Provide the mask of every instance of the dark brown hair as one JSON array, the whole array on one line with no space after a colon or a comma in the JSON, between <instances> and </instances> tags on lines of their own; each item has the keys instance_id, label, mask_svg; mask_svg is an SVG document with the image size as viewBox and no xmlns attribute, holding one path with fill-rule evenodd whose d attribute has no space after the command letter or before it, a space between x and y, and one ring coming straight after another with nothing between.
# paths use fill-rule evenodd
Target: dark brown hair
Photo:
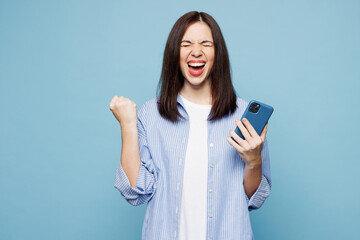
<instances>
[{"instance_id":1,"label":"dark brown hair","mask_svg":"<svg viewBox=\"0 0 360 240\"><path fill-rule=\"evenodd\" d=\"M167 40L163 58L163 62L160 80L158 84L157 93L159 97L157 102L160 115L173 122L178 122L178 117L185 118L178 112L177 101L177 96L184 84L184 77L179 67L180 49L181 40L187 28L192 24L198 21L205 22L211 29L214 42L215 52L214 63L208 77L211 79L211 91L213 103L208 119L209 120L219 119L226 115L228 115L236 110L236 93L233 87L231 79L230 64L229 57L225 42L219 26L215 20L208 14L204 12L191 11L185 14L178 19L171 30ZM160 97L158 93L161 88Z\"/></svg>"}]
</instances>

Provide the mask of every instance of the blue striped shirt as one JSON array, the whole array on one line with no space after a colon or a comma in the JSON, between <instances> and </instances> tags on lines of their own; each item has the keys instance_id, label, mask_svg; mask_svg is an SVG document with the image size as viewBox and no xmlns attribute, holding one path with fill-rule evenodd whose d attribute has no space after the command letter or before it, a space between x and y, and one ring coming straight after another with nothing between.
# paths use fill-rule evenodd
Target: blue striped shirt
<instances>
[{"instance_id":1,"label":"blue striped shirt","mask_svg":"<svg viewBox=\"0 0 360 240\"><path fill-rule=\"evenodd\" d=\"M145 102L138 111L138 119L137 123L141 164L135 188L131 187L128 179L120 163L117 169L114 187L119 190L123 198L132 205L136 206L147 202L147 206L142 228L142 239L151 240L178 239L179 218L184 165L189 129L189 118L179 93L177 98L179 113L186 118L174 123L162 117L159 113L157 108L156 97ZM260 208L270 193L271 186L269 154L267 140L265 140L262 151L262 177L259 187L250 199L246 195L243 184L244 162L235 148L228 143L229 129L235 129L235 118L240 118L248 105L247 101L237 97L237 109L233 114L214 121L207 121L208 141L208 164L207 199L207 221L206 234L208 240L229 239L249 240L254 238L250 220L249 211Z\"/></svg>"}]
</instances>

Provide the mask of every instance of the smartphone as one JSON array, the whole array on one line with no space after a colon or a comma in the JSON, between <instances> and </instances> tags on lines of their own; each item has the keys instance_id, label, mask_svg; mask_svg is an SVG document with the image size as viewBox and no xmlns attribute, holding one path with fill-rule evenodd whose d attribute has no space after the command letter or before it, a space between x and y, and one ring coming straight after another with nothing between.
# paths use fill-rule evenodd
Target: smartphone
<instances>
[{"instance_id":1,"label":"smartphone","mask_svg":"<svg viewBox=\"0 0 360 240\"><path fill-rule=\"evenodd\" d=\"M272 114L274 109L270 106L255 100L251 100L248 105L243 115L240 120L240 122L244 118L246 118L251 124L257 133L259 135L260 135L269 119ZM238 134L242 139L246 140L245 139L240 130L237 126L234 133ZM236 141L232 136L231 138L236 142Z\"/></svg>"}]
</instances>

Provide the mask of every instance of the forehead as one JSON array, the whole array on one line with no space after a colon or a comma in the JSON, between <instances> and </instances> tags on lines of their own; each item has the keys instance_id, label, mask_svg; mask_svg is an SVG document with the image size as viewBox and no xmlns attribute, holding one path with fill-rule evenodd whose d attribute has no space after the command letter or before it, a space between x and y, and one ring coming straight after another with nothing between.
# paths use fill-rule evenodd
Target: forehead
<instances>
[{"instance_id":1,"label":"forehead","mask_svg":"<svg viewBox=\"0 0 360 240\"><path fill-rule=\"evenodd\" d=\"M213 40L212 33L210 28L206 23L202 22L199 21L192 24L187 28L183 36L182 40L186 39L187 40Z\"/></svg>"}]
</instances>

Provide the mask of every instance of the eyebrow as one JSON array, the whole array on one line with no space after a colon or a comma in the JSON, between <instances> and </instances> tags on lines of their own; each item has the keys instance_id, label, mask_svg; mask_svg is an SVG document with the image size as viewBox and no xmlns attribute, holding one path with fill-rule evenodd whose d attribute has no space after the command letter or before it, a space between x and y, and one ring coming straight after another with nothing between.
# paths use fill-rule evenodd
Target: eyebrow
<instances>
[{"instance_id":1,"label":"eyebrow","mask_svg":"<svg viewBox=\"0 0 360 240\"><path fill-rule=\"evenodd\" d=\"M205 40L201 42L201 44L205 43L209 43L213 44L213 42L209 40ZM182 43L184 42L189 43L193 43L189 40L184 40L182 41L180 42Z\"/></svg>"}]
</instances>

